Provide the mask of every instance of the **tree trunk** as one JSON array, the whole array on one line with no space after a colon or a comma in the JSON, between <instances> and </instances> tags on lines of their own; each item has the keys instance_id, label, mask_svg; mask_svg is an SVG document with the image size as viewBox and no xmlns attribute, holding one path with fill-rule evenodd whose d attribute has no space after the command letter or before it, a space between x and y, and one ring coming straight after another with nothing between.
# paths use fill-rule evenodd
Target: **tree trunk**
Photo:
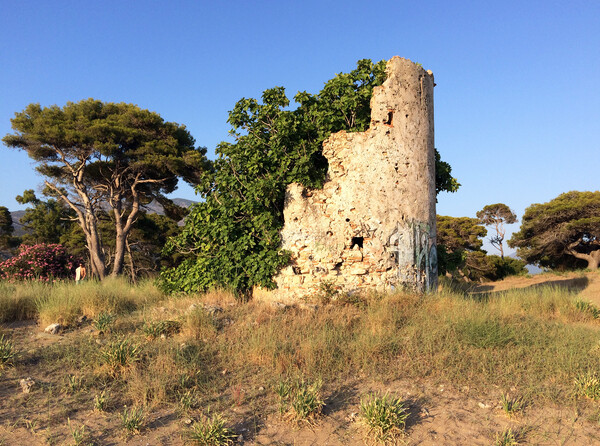
<instances>
[{"instance_id":1,"label":"tree trunk","mask_svg":"<svg viewBox=\"0 0 600 446\"><path fill-rule=\"evenodd\" d=\"M77 171L73 171L74 175L73 180L73 186L80 198L82 205L77 205L71 201L67 195L62 190L52 183L45 181L46 186L54 190L63 201L75 211L80 226L83 231L86 238L86 243L90 258L92 274L100 280L104 279L106 275L106 266L100 238L97 226L97 219L92 202L82 181L83 173L83 169L81 166Z\"/></svg>"},{"instance_id":2,"label":"tree trunk","mask_svg":"<svg viewBox=\"0 0 600 446\"><path fill-rule=\"evenodd\" d=\"M87 242L90 255L91 264L93 273L99 280L103 280L106 276L106 267L104 261L104 256L102 252L101 247L97 234L90 236Z\"/></svg>"},{"instance_id":3,"label":"tree trunk","mask_svg":"<svg viewBox=\"0 0 600 446\"><path fill-rule=\"evenodd\" d=\"M128 243L128 236L139 212L139 197L138 197L134 187L132 186L133 201L131 210L124 223L121 205L121 199L117 196L110 201L117 204L113 207L115 222L116 237L115 244L115 262L110 276L115 277L122 273L126 248L126 244Z\"/></svg>"},{"instance_id":4,"label":"tree trunk","mask_svg":"<svg viewBox=\"0 0 600 446\"><path fill-rule=\"evenodd\" d=\"M598 269L600 264L600 249L591 252L591 254L587 254L578 252L570 248L565 251L569 254L579 259L584 260L588 262L587 268L593 270Z\"/></svg>"},{"instance_id":5,"label":"tree trunk","mask_svg":"<svg viewBox=\"0 0 600 446\"><path fill-rule=\"evenodd\" d=\"M132 254L129 242L126 239L126 244L127 252L129 260L130 268L131 279L133 284L136 284L136 277L134 263Z\"/></svg>"},{"instance_id":6,"label":"tree trunk","mask_svg":"<svg viewBox=\"0 0 600 446\"><path fill-rule=\"evenodd\" d=\"M106 275L106 268L100 240L95 219L93 215L86 211L85 222L82 226L86 239L87 246L90 256L92 272L99 280L103 280Z\"/></svg>"},{"instance_id":7,"label":"tree trunk","mask_svg":"<svg viewBox=\"0 0 600 446\"><path fill-rule=\"evenodd\" d=\"M598 269L600 265L600 249L599 249L595 251L593 251L590 255L591 259L589 260L588 261L588 268L592 270Z\"/></svg>"},{"instance_id":8,"label":"tree trunk","mask_svg":"<svg viewBox=\"0 0 600 446\"><path fill-rule=\"evenodd\" d=\"M115 256L113 268L111 274L112 277L116 277L117 275L121 274L123 268L125 251L126 251L126 237L117 227L117 234L115 242Z\"/></svg>"}]
</instances>

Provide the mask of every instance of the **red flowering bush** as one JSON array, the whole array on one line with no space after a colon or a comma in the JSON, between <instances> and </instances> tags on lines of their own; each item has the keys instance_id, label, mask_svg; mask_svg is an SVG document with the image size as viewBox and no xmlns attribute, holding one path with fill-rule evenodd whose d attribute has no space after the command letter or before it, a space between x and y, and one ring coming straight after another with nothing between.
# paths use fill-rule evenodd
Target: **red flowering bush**
<instances>
[{"instance_id":1,"label":"red flowering bush","mask_svg":"<svg viewBox=\"0 0 600 446\"><path fill-rule=\"evenodd\" d=\"M78 260L73 256L67 253L64 247L59 244L41 244L32 245L23 245L20 249L19 254L5 261L0 263L0 278L11 281L32 280L48 282L72 277L77 266Z\"/></svg>"}]
</instances>

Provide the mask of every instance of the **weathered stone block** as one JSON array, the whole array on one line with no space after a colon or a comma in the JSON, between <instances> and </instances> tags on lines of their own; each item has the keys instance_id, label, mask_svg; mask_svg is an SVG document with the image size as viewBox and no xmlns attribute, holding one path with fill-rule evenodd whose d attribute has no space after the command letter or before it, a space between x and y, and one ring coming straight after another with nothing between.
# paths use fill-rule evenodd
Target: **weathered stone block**
<instances>
[{"instance_id":1,"label":"weathered stone block","mask_svg":"<svg viewBox=\"0 0 600 446\"><path fill-rule=\"evenodd\" d=\"M339 132L330 136L323 144L323 154L329 161L328 179L322 190L308 190L298 184L289 185L286 192L284 215L285 224L281 234L284 248L292 252L294 275L286 268L274 279L278 286L270 298L292 300L316 292L325 277L343 292L352 292L368 288L382 290L406 286L422 291L435 289L437 284L437 260L435 248L435 168L433 102L434 75L408 60L395 57L387 63L387 78L383 85L374 89L371 101L371 126L365 133Z\"/></svg>"}]
</instances>

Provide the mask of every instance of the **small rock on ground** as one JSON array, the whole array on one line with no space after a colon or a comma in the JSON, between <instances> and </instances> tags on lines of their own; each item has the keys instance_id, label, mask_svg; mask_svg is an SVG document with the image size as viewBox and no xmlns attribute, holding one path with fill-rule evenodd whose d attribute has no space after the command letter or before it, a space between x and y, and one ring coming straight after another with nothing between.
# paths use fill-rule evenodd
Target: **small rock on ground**
<instances>
[{"instance_id":1,"label":"small rock on ground","mask_svg":"<svg viewBox=\"0 0 600 446\"><path fill-rule=\"evenodd\" d=\"M36 383L35 382L31 377L29 377L20 380L20 385L23 392L24 393L30 393L30 392L32 388Z\"/></svg>"},{"instance_id":2,"label":"small rock on ground","mask_svg":"<svg viewBox=\"0 0 600 446\"><path fill-rule=\"evenodd\" d=\"M55 324L51 324L45 328L44 332L52 334L58 334L62 327L61 326L59 323L53 323Z\"/></svg>"}]
</instances>

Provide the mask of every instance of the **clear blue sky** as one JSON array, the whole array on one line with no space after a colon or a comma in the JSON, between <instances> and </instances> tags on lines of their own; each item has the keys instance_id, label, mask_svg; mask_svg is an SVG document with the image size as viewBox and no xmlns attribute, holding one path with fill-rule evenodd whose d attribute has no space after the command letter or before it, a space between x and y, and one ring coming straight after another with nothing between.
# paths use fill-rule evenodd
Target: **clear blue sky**
<instances>
[{"instance_id":1,"label":"clear blue sky","mask_svg":"<svg viewBox=\"0 0 600 446\"><path fill-rule=\"evenodd\" d=\"M520 217L528 204L546 202L568 190L600 190L600 0L540 1L404 1L370 2L349 0L161 1L21 1L0 0L0 137L10 132L10 117L34 101L46 106L92 97L103 101L130 102L159 113L167 120L185 124L200 145L208 147L211 157L217 144L228 137L227 115L241 97L259 97L263 90L276 85L285 86L290 97L298 90L319 91L324 82L339 72L352 70L358 59L386 60L396 55L410 59L433 71L436 79L435 102L436 146L462 185L458 193L439 195L438 214L471 217L486 204L502 202L512 207ZM0 204L12 210L21 209L13 197L42 183L26 154L0 146ZM183 184L173 196L194 199L193 190Z\"/></svg>"}]
</instances>

